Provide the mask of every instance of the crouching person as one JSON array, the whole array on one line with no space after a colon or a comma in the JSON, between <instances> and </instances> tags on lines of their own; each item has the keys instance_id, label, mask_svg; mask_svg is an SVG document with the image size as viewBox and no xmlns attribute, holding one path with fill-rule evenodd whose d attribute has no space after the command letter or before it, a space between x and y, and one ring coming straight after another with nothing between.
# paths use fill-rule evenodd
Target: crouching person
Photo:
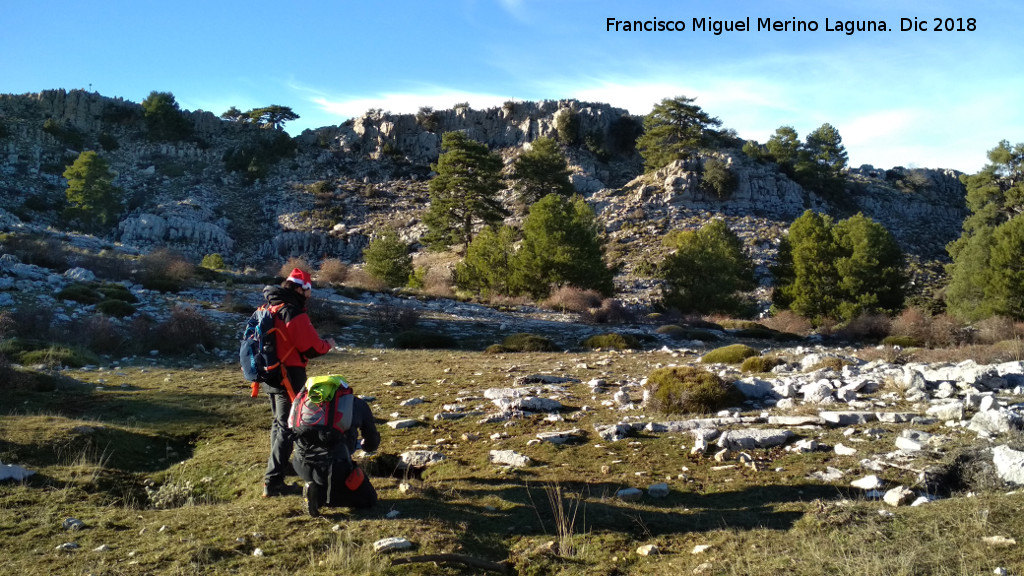
<instances>
[{"instance_id":1,"label":"crouching person","mask_svg":"<svg viewBox=\"0 0 1024 576\"><path fill-rule=\"evenodd\" d=\"M352 459L352 454L359 448L372 453L379 447L380 439L371 410L365 401L355 396L346 381L340 376L310 377L293 402L288 422L295 436L292 462L297 473L305 483L303 493L305 510L313 517L319 516L321 507L369 508L377 503L377 494L368 477Z\"/></svg>"}]
</instances>

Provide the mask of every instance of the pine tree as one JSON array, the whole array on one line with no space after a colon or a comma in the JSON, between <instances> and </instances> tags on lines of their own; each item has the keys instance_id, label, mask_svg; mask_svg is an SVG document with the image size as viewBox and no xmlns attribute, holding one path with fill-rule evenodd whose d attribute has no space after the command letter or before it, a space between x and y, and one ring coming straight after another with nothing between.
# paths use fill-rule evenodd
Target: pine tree
<instances>
[{"instance_id":1,"label":"pine tree","mask_svg":"<svg viewBox=\"0 0 1024 576\"><path fill-rule=\"evenodd\" d=\"M455 268L455 282L460 288L487 295L510 295L513 291L510 281L514 274L513 270L515 249L514 245L518 238L517 230L507 225L497 229L489 226L482 229L467 247L466 256Z\"/></svg>"},{"instance_id":2,"label":"pine tree","mask_svg":"<svg viewBox=\"0 0 1024 576\"><path fill-rule=\"evenodd\" d=\"M667 306L684 312L742 314L748 306L739 292L752 290L755 286L752 260L744 253L742 241L721 219L715 219L696 231L679 231L666 236L664 243L675 250L659 266L660 277L665 281L663 303Z\"/></svg>"},{"instance_id":3,"label":"pine tree","mask_svg":"<svg viewBox=\"0 0 1024 576\"><path fill-rule=\"evenodd\" d=\"M657 170L676 160L688 158L692 153L708 142L713 133L712 127L720 126L722 121L709 115L693 103L696 99L681 96L662 100L643 120L644 132L636 141L637 148L645 162L645 170L649 172Z\"/></svg>"},{"instance_id":4,"label":"pine tree","mask_svg":"<svg viewBox=\"0 0 1024 576\"><path fill-rule=\"evenodd\" d=\"M549 194L533 205L523 225L523 240L522 245L514 260L514 288L538 298L548 295L551 285L568 285L586 289L594 289L609 297L614 292L613 271L605 265L603 257L603 244L595 214L588 204L578 195L570 199L557 194Z\"/></svg>"},{"instance_id":5,"label":"pine tree","mask_svg":"<svg viewBox=\"0 0 1024 576\"><path fill-rule=\"evenodd\" d=\"M66 197L69 207L65 216L71 219L78 219L87 229L97 229L111 225L121 208L123 191L112 183L115 176L108 164L97 152L87 150L80 153L72 165L66 169L63 175L68 182Z\"/></svg>"},{"instance_id":6,"label":"pine tree","mask_svg":"<svg viewBox=\"0 0 1024 576\"><path fill-rule=\"evenodd\" d=\"M893 237L883 226L860 214L834 224L830 217L808 210L791 224L788 235L779 251L778 264L773 270L777 280L772 303L776 309L789 309L815 322L827 320L849 320L864 312L894 312L902 308L905 295L904 257Z\"/></svg>"},{"instance_id":7,"label":"pine tree","mask_svg":"<svg viewBox=\"0 0 1024 576\"><path fill-rule=\"evenodd\" d=\"M949 312L962 320L973 321L995 314L1005 314L1019 320L1024 318L1024 310L1019 303L1024 297L1024 285L1017 282L1019 259L1022 254L1019 231L1021 214L1024 210L1024 142L1013 145L1004 140L988 152L989 163L977 174L960 177L967 189L966 202L972 214L965 219L961 237L948 245L947 250L954 262L946 267L950 280L945 293L945 299Z\"/></svg>"},{"instance_id":8,"label":"pine tree","mask_svg":"<svg viewBox=\"0 0 1024 576\"><path fill-rule=\"evenodd\" d=\"M513 182L513 188L522 204L529 206L550 193L555 193L567 196L571 195L574 189L569 178L570 174L565 157L554 140L550 138L540 138L530 143L530 148L517 157L512 166L510 177Z\"/></svg>"},{"instance_id":9,"label":"pine tree","mask_svg":"<svg viewBox=\"0 0 1024 576\"><path fill-rule=\"evenodd\" d=\"M366 263L366 270L373 276L383 281L390 287L400 287L405 285L413 271L412 258L409 252L409 246L399 238L394 229L387 229L378 237L373 239L363 251L363 256Z\"/></svg>"},{"instance_id":10,"label":"pine tree","mask_svg":"<svg viewBox=\"0 0 1024 576\"><path fill-rule=\"evenodd\" d=\"M447 132L442 137L443 153L432 167L438 174L429 184L431 204L424 216L424 221L429 230L422 240L433 247L445 247L457 244L468 246L473 237L474 224L479 221L485 224L498 224L507 214L496 197L503 185L501 174L503 163L499 155L489 151L486 145L471 140L462 132Z\"/></svg>"}]
</instances>

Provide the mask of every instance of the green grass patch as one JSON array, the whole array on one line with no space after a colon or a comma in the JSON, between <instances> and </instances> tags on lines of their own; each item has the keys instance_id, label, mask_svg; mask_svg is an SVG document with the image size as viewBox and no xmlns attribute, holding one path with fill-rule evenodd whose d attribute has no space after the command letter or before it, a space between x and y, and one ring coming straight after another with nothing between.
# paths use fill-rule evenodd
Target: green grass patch
<instances>
[{"instance_id":1,"label":"green grass patch","mask_svg":"<svg viewBox=\"0 0 1024 576\"><path fill-rule=\"evenodd\" d=\"M742 344L734 344L714 349L708 352L702 356L701 362L707 364L717 363L728 364L738 364L751 357L760 355L757 350L749 346Z\"/></svg>"},{"instance_id":2,"label":"green grass patch","mask_svg":"<svg viewBox=\"0 0 1024 576\"><path fill-rule=\"evenodd\" d=\"M731 383L726 382L716 375L705 370L688 366L657 369L648 376L648 384L651 388L651 408L665 414L684 414L689 413L704 414L739 405L746 399Z\"/></svg>"},{"instance_id":3,"label":"green grass patch","mask_svg":"<svg viewBox=\"0 0 1024 576\"><path fill-rule=\"evenodd\" d=\"M517 333L504 338L501 343L489 346L486 351L490 353L515 352L544 352L557 351L559 348L553 341L546 337L540 335L527 333Z\"/></svg>"},{"instance_id":4,"label":"green grass patch","mask_svg":"<svg viewBox=\"0 0 1024 576\"><path fill-rule=\"evenodd\" d=\"M767 356L752 356L743 360L740 368L743 373L765 373L770 372L774 367L787 363L782 358Z\"/></svg>"},{"instance_id":5,"label":"green grass patch","mask_svg":"<svg viewBox=\"0 0 1024 576\"><path fill-rule=\"evenodd\" d=\"M633 336L628 334L614 333L609 333L591 336L582 342L582 346L587 349L623 350L639 348L639 341Z\"/></svg>"}]
</instances>

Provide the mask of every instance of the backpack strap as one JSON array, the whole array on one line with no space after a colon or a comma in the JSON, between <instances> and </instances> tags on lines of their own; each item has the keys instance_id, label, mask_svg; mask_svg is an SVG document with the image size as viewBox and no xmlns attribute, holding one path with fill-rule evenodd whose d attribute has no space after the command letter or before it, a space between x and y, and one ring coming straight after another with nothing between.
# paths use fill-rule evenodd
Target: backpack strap
<instances>
[{"instance_id":1,"label":"backpack strap","mask_svg":"<svg viewBox=\"0 0 1024 576\"><path fill-rule=\"evenodd\" d=\"M278 321L284 322L279 313L284 303L267 307L274 319L274 327L268 333L276 333L284 342L287 352L277 354L278 360L277 364L268 367L268 371L280 367L282 376L282 383L288 395L290 401L294 401L296 397L295 388L289 379L286 367L283 363L284 359L297 349L291 342L287 335L287 331L278 326Z\"/></svg>"},{"instance_id":2,"label":"backpack strap","mask_svg":"<svg viewBox=\"0 0 1024 576\"><path fill-rule=\"evenodd\" d=\"M337 390L328 408L327 423L327 429L335 431L339 433L338 443L337 446L343 451L345 460L352 466L352 459L345 436L347 431L351 428L353 418L354 396L350 388L346 388ZM336 419L339 412L341 416L340 421Z\"/></svg>"}]
</instances>

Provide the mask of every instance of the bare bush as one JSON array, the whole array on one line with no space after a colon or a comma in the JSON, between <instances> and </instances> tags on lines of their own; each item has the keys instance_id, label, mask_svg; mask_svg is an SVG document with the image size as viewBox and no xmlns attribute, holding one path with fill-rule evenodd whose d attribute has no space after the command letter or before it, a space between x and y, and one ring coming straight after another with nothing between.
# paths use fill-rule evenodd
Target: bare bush
<instances>
[{"instance_id":1,"label":"bare bush","mask_svg":"<svg viewBox=\"0 0 1024 576\"><path fill-rule=\"evenodd\" d=\"M1015 323L1011 318L1003 316L993 316L975 323L976 330L975 337L976 342L982 344L994 344L1002 341L1015 339L1018 335L1015 329Z\"/></svg>"},{"instance_id":2,"label":"bare bush","mask_svg":"<svg viewBox=\"0 0 1024 576\"><path fill-rule=\"evenodd\" d=\"M620 301L616 299L607 298L602 300L599 307L589 309L586 313L587 319L595 323L626 323L635 321L635 314Z\"/></svg>"},{"instance_id":3,"label":"bare bush","mask_svg":"<svg viewBox=\"0 0 1024 576\"><path fill-rule=\"evenodd\" d=\"M893 319L890 325L890 334L896 336L901 336L913 339L922 342L928 342L930 339L931 314L918 307L908 307L901 312L897 317Z\"/></svg>"},{"instance_id":4,"label":"bare bush","mask_svg":"<svg viewBox=\"0 0 1024 576\"><path fill-rule=\"evenodd\" d=\"M105 354L113 354L122 350L126 339L124 332L105 315L99 314L89 317L80 323L76 333L80 334L81 345L96 353Z\"/></svg>"},{"instance_id":5,"label":"bare bush","mask_svg":"<svg viewBox=\"0 0 1024 576\"><path fill-rule=\"evenodd\" d=\"M293 269L297 268L311 275L312 269L308 261L303 258L297 257L291 257L281 266L277 275L283 279L288 277Z\"/></svg>"},{"instance_id":6,"label":"bare bush","mask_svg":"<svg viewBox=\"0 0 1024 576\"><path fill-rule=\"evenodd\" d=\"M776 331L806 336L810 334L812 330L812 325L810 321L795 313L789 310L783 310L759 322L765 326Z\"/></svg>"},{"instance_id":7,"label":"bare bush","mask_svg":"<svg viewBox=\"0 0 1024 576\"><path fill-rule=\"evenodd\" d=\"M563 312L585 313L594 308L599 308L602 303L602 298L600 293L594 290L589 290L571 286L563 286L554 290L548 298L541 303L542 307Z\"/></svg>"},{"instance_id":8,"label":"bare bush","mask_svg":"<svg viewBox=\"0 0 1024 576\"><path fill-rule=\"evenodd\" d=\"M348 266L338 259L334 258L330 258L324 260L321 264L316 278L318 282L336 285L343 284L348 276L349 271Z\"/></svg>"},{"instance_id":9,"label":"bare bush","mask_svg":"<svg viewBox=\"0 0 1024 576\"><path fill-rule=\"evenodd\" d=\"M373 276L361 268L351 268L349 272L345 285L350 287L369 291L380 292L387 291L389 288L384 281Z\"/></svg>"},{"instance_id":10,"label":"bare bush","mask_svg":"<svg viewBox=\"0 0 1024 576\"><path fill-rule=\"evenodd\" d=\"M131 278L132 263L130 259L111 250L104 250L97 254L82 254L75 257L76 265L92 271L97 277L109 280L127 280Z\"/></svg>"},{"instance_id":11,"label":"bare bush","mask_svg":"<svg viewBox=\"0 0 1024 576\"><path fill-rule=\"evenodd\" d=\"M11 310L5 310L11 316L7 323L11 331L7 336L15 336L45 338L52 332L55 315L53 308L33 303L28 303Z\"/></svg>"},{"instance_id":12,"label":"bare bush","mask_svg":"<svg viewBox=\"0 0 1024 576\"><path fill-rule=\"evenodd\" d=\"M437 266L432 266L426 271L422 290L424 294L438 298L450 298L454 296L454 282L451 269Z\"/></svg>"},{"instance_id":13,"label":"bare bush","mask_svg":"<svg viewBox=\"0 0 1024 576\"><path fill-rule=\"evenodd\" d=\"M317 328L318 332L322 334L335 332L344 327L346 323L343 316L340 311L335 305L328 301L314 296L313 298L307 299L306 308L311 321Z\"/></svg>"},{"instance_id":14,"label":"bare bush","mask_svg":"<svg viewBox=\"0 0 1024 576\"><path fill-rule=\"evenodd\" d=\"M961 323L954 318L946 314L942 314L932 317L928 330L928 335L926 339L927 344L932 347L947 347L966 342L968 339L968 334Z\"/></svg>"},{"instance_id":15,"label":"bare bush","mask_svg":"<svg viewBox=\"0 0 1024 576\"><path fill-rule=\"evenodd\" d=\"M199 346L209 349L215 345L212 325L199 309L183 306L178 306L172 312L170 318L156 327L156 332L159 336L154 343L157 348L162 351L183 353L192 352Z\"/></svg>"},{"instance_id":16,"label":"bare bush","mask_svg":"<svg viewBox=\"0 0 1024 576\"><path fill-rule=\"evenodd\" d=\"M17 328L17 324L13 314L10 310L2 310L0 313L0 340L16 333Z\"/></svg>"},{"instance_id":17,"label":"bare bush","mask_svg":"<svg viewBox=\"0 0 1024 576\"><path fill-rule=\"evenodd\" d=\"M41 237L19 236L15 235L8 238L3 242L4 251L15 255L22 262L56 270L62 272L68 268L68 253L63 243L55 237Z\"/></svg>"},{"instance_id":18,"label":"bare bush","mask_svg":"<svg viewBox=\"0 0 1024 576\"><path fill-rule=\"evenodd\" d=\"M389 330L409 330L413 328L417 325L422 313L419 309L404 305L392 302L382 302L370 306L369 312L369 316L372 322L382 329Z\"/></svg>"},{"instance_id":19,"label":"bare bush","mask_svg":"<svg viewBox=\"0 0 1024 576\"><path fill-rule=\"evenodd\" d=\"M186 287L194 276L195 266L179 253L167 248L159 248L141 257L140 262L142 276L141 283L147 288L167 292L176 292Z\"/></svg>"},{"instance_id":20,"label":"bare bush","mask_svg":"<svg viewBox=\"0 0 1024 576\"><path fill-rule=\"evenodd\" d=\"M851 320L836 332L841 337L850 340L880 340L889 335L890 329L890 320L886 315L877 313L862 313Z\"/></svg>"}]
</instances>

